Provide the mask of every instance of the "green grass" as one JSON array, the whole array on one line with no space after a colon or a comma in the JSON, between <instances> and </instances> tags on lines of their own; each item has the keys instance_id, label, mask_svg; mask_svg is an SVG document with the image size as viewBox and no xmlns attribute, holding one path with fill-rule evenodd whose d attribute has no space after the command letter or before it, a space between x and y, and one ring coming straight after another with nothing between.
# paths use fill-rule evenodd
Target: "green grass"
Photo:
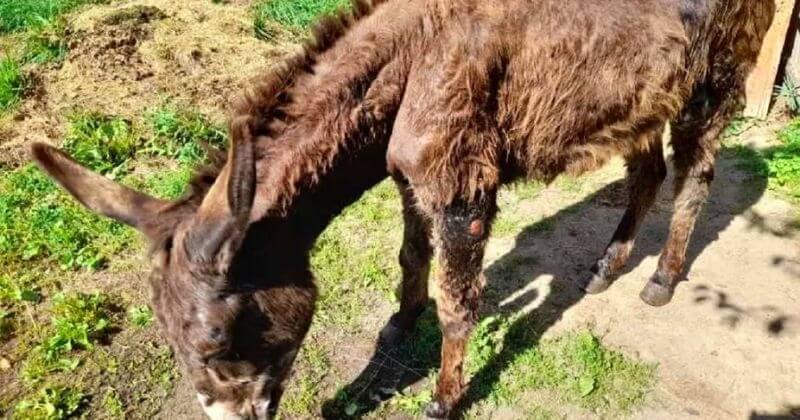
<instances>
[{"instance_id":1,"label":"green grass","mask_svg":"<svg viewBox=\"0 0 800 420\"><path fill-rule=\"evenodd\" d=\"M24 89L24 78L19 64L11 57L5 56L0 59L0 113L7 111L19 103Z\"/></svg>"},{"instance_id":2,"label":"green grass","mask_svg":"<svg viewBox=\"0 0 800 420\"><path fill-rule=\"evenodd\" d=\"M152 323L153 319L153 313L149 306L142 305L131 307L128 311L128 318L130 323L137 327L142 328L148 327Z\"/></svg>"},{"instance_id":3,"label":"green grass","mask_svg":"<svg viewBox=\"0 0 800 420\"><path fill-rule=\"evenodd\" d=\"M167 103L149 112L147 119L148 130L153 134L138 153L143 156L160 158L170 164L158 166L149 172L147 176L125 180L130 186L161 198L174 199L181 195L192 178L196 166L205 162L208 158L208 149L227 149L227 134L224 128L210 121L197 111L190 109L180 109L177 105Z\"/></svg>"},{"instance_id":4,"label":"green grass","mask_svg":"<svg viewBox=\"0 0 800 420\"><path fill-rule=\"evenodd\" d=\"M588 332L569 333L558 338L536 341L530 334L537 334L530 321L513 316L498 316L485 318L475 330L469 344L467 371L473 376L470 392L485 396L480 405L500 406L507 405L518 406L527 392L540 391L553 395L556 400L576 405L597 413L627 413L639 404L654 385L655 366L632 361L620 353L604 347L598 338Z\"/></svg>"},{"instance_id":5,"label":"green grass","mask_svg":"<svg viewBox=\"0 0 800 420\"><path fill-rule=\"evenodd\" d=\"M294 382L293 386L287 389L287 393L281 404L281 412L288 415L301 416L310 414L318 403L320 389L320 385L330 370L330 363L323 347L315 342L312 336L304 342L296 362L303 367L301 371L294 372L297 378Z\"/></svg>"},{"instance_id":6,"label":"green grass","mask_svg":"<svg viewBox=\"0 0 800 420\"><path fill-rule=\"evenodd\" d=\"M112 389L106 391L103 397L102 406L103 404L103 410L107 417L112 418L124 418L125 410L123 403L120 398L117 392Z\"/></svg>"},{"instance_id":7,"label":"green grass","mask_svg":"<svg viewBox=\"0 0 800 420\"><path fill-rule=\"evenodd\" d=\"M82 5L93 3L101 3L104 1L88 0L0 0L0 34L20 31L39 26L46 25L49 21Z\"/></svg>"},{"instance_id":8,"label":"green grass","mask_svg":"<svg viewBox=\"0 0 800 420\"><path fill-rule=\"evenodd\" d=\"M70 120L69 128L62 147L76 160L91 169L102 174L108 174L113 177L122 174L126 169L125 164L135 156L140 140L133 128L132 123L119 117L105 115L98 113L84 113L73 116Z\"/></svg>"},{"instance_id":9,"label":"green grass","mask_svg":"<svg viewBox=\"0 0 800 420\"><path fill-rule=\"evenodd\" d=\"M22 401L15 407L13 419L38 420L58 420L70 418L77 413L85 401L85 395L80 391L75 389L60 387L47 387L40 390L33 399L25 400Z\"/></svg>"},{"instance_id":10,"label":"green grass","mask_svg":"<svg viewBox=\"0 0 800 420\"><path fill-rule=\"evenodd\" d=\"M529 390L543 389L555 392L565 400L595 411L627 412L644 398L653 386L654 367L628 360L622 354L603 347L598 338L587 332L581 332L567 335L556 339L543 341L540 346L526 350L517 355L513 363L500 376L500 382L490 394L490 399L512 403Z\"/></svg>"},{"instance_id":11,"label":"green grass","mask_svg":"<svg viewBox=\"0 0 800 420\"><path fill-rule=\"evenodd\" d=\"M352 326L363 313L365 307L363 299L369 291L392 300L394 288L400 276L397 258L402 236L402 219L400 199L393 182L387 180L366 193L362 199L348 208L338 217L331 224L319 238L312 252L311 263L319 284L320 296L315 320L325 325Z\"/></svg>"},{"instance_id":12,"label":"green grass","mask_svg":"<svg viewBox=\"0 0 800 420\"><path fill-rule=\"evenodd\" d=\"M0 176L0 254L6 262L52 261L65 269L83 268L88 269L98 269L103 266L109 257L123 249L135 238L132 231L107 219L90 214L59 188L34 166L29 165Z\"/></svg>"},{"instance_id":13,"label":"green grass","mask_svg":"<svg viewBox=\"0 0 800 420\"><path fill-rule=\"evenodd\" d=\"M34 27L23 37L24 47L22 54L22 61L36 63L57 62L62 60L66 55L68 48L65 38L66 28L66 24L64 20L59 18L51 20L46 24Z\"/></svg>"},{"instance_id":14,"label":"green grass","mask_svg":"<svg viewBox=\"0 0 800 420\"><path fill-rule=\"evenodd\" d=\"M38 304L42 299L40 288L36 281L35 277L28 274L12 275L4 274L0 271L0 344L8 340L15 335L19 323L25 318L20 318L21 314L32 305Z\"/></svg>"},{"instance_id":15,"label":"green grass","mask_svg":"<svg viewBox=\"0 0 800 420\"><path fill-rule=\"evenodd\" d=\"M528 217L524 217L520 216L520 208L524 201L533 200L544 188L544 184L537 182L519 182L501 190L498 199L499 213L492 227L492 236L497 237L506 237L516 235L521 232L524 227L530 225L537 221Z\"/></svg>"},{"instance_id":16,"label":"green grass","mask_svg":"<svg viewBox=\"0 0 800 420\"><path fill-rule=\"evenodd\" d=\"M105 0L0 0L0 36L15 33L13 40L22 47L6 51L0 61L0 114L10 111L21 101L26 82L21 68L28 63L41 63L61 61L66 55L68 49L66 39L66 22L63 15L85 4L105 3Z\"/></svg>"},{"instance_id":17,"label":"green grass","mask_svg":"<svg viewBox=\"0 0 800 420\"><path fill-rule=\"evenodd\" d=\"M22 302L38 303L41 299L41 294L37 286L30 276L16 276L0 275L0 304L10 306Z\"/></svg>"},{"instance_id":18,"label":"green grass","mask_svg":"<svg viewBox=\"0 0 800 420\"><path fill-rule=\"evenodd\" d=\"M11 335L14 330L14 324L13 313L2 309L0 309L0 343L6 341Z\"/></svg>"},{"instance_id":19,"label":"green grass","mask_svg":"<svg viewBox=\"0 0 800 420\"><path fill-rule=\"evenodd\" d=\"M204 160L206 156L205 145L215 148L225 148L227 143L227 136L224 128L211 123L208 119L198 112L191 110L179 110L177 105L171 104L166 104L152 111L149 116L149 124L153 133L153 138L147 143L144 153L170 158L184 165L194 165Z\"/></svg>"},{"instance_id":20,"label":"green grass","mask_svg":"<svg viewBox=\"0 0 800 420\"><path fill-rule=\"evenodd\" d=\"M142 341L137 336L152 337L153 314L149 307L137 301L118 305L129 308L125 323L114 302L119 299L100 294L55 293L60 290L72 290L79 275L72 273L77 269L99 270L106 267L106 261L142 244L134 231L102 217L91 214L31 164L17 169L0 170L0 257L5 263L0 270L0 343L9 343L8 338L15 337L16 349L3 348L13 356L16 378L14 390L0 393L0 405L12 407L18 395L36 393L39 388L49 389L65 383L79 383L86 396L86 412L116 417L128 407L136 407L137 412L155 414L170 394L177 371L169 348ZM84 112L72 114L62 147L79 161L96 171L162 197L173 198L182 193L196 165L207 159L207 152L199 143L205 142L214 147L225 146L226 132L197 112L167 104L139 119L131 121L102 113ZM27 398L26 415L46 409L46 404L34 404L35 398ZM121 349L114 343L119 335L137 342L136 349L123 343Z\"/></svg>"},{"instance_id":21,"label":"green grass","mask_svg":"<svg viewBox=\"0 0 800 420\"><path fill-rule=\"evenodd\" d=\"M94 215L85 210L34 166L30 165L16 170L0 173L0 255L11 261L22 262L45 260L53 260L66 269L83 268L100 269L110 256L120 252L135 242L136 236L133 231L105 218ZM113 178L123 177L137 164L136 159L151 160L155 155L177 162L177 169L158 171L148 176L130 179L128 183L162 197L173 198L179 196L191 178L194 166L206 159L206 154L200 143L204 141L215 147L223 146L226 138L224 131L208 122L199 114L189 111L180 113L165 107L152 114L152 138L145 143L132 123L122 118L95 113L76 114L72 118L62 147L77 160L88 167Z\"/></svg>"},{"instance_id":22,"label":"green grass","mask_svg":"<svg viewBox=\"0 0 800 420\"><path fill-rule=\"evenodd\" d=\"M30 382L34 382L40 379L48 373L59 371L71 371L78 367L79 359L72 357L75 350L91 350L94 343L103 338L109 331L112 325L112 314L110 302L108 297L99 293L87 294L57 294L53 300L51 325L45 330L43 340L34 350L33 355L27 361L22 373L23 377Z\"/></svg>"},{"instance_id":23,"label":"green grass","mask_svg":"<svg viewBox=\"0 0 800 420\"><path fill-rule=\"evenodd\" d=\"M768 188L795 202L800 202L800 119L795 119L778 132L779 144L762 150L756 150L738 143L738 136L748 128L747 122L736 121L727 129L726 148L734 153L740 160L738 166L754 174L768 179Z\"/></svg>"},{"instance_id":24,"label":"green grass","mask_svg":"<svg viewBox=\"0 0 800 420\"><path fill-rule=\"evenodd\" d=\"M500 315L485 318L476 327L469 341L465 376L471 383L466 399L473 404L466 414L467 418L487 418L487 413L502 407L509 407L530 414L531 418L563 418L558 415L563 405L581 408L596 415L613 418L629 413L639 406L655 384L655 366L638 362L604 346L600 340L588 331L568 333L555 338L539 339L540 333L534 320L518 315ZM441 338L435 311L431 308L422 315L410 339L403 343L397 354L406 366L434 366L423 385L414 391L402 391L383 403L374 414L379 418L398 412L413 416L421 415L427 403L431 401L434 386L436 382ZM336 398L337 409L349 417L362 409L340 390ZM530 395L533 391L538 397L531 399ZM346 407L352 407L350 414L346 412Z\"/></svg>"},{"instance_id":25,"label":"green grass","mask_svg":"<svg viewBox=\"0 0 800 420\"><path fill-rule=\"evenodd\" d=\"M192 165L179 165L178 168L158 168L143 178L136 178L129 180L125 180L127 184L138 190L140 190L157 197L167 199L175 199L182 195L193 176L194 170Z\"/></svg>"},{"instance_id":26,"label":"green grass","mask_svg":"<svg viewBox=\"0 0 800 420\"><path fill-rule=\"evenodd\" d=\"M800 119L796 119L780 132L778 137L782 144L763 152L767 163L768 173L772 186L781 191L787 194L795 200L800 200Z\"/></svg>"},{"instance_id":27,"label":"green grass","mask_svg":"<svg viewBox=\"0 0 800 420\"><path fill-rule=\"evenodd\" d=\"M300 33L307 30L320 16L332 13L341 8L346 8L350 6L350 0L261 0L254 5L254 28L256 36L263 39L271 39L272 31L268 22L275 22L296 33Z\"/></svg>"}]
</instances>

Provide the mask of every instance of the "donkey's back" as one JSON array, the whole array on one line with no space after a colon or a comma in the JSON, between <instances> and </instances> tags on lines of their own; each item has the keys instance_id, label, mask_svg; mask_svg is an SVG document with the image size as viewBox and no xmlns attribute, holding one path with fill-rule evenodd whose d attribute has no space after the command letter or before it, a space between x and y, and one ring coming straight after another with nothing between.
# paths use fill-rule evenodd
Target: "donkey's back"
<instances>
[{"instance_id":1,"label":"donkey's back","mask_svg":"<svg viewBox=\"0 0 800 420\"><path fill-rule=\"evenodd\" d=\"M613 154L629 155L651 147L651 139L641 136L642 128L660 129L660 123L673 118L679 111L689 90L689 80L686 62L690 41L681 16L680 2L660 0L607 0L598 2L545 0L533 3L527 18L518 24L521 30L512 32L507 42L509 55L498 93L497 126L505 138L501 145L526 176L548 181L564 171L575 175L603 164Z\"/></svg>"}]
</instances>

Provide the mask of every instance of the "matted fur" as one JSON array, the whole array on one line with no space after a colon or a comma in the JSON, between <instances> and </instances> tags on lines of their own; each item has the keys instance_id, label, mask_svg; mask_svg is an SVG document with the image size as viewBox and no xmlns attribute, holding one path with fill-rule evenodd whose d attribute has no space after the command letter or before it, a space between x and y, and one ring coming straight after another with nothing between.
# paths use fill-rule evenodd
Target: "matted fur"
<instances>
[{"instance_id":1,"label":"matted fur","mask_svg":"<svg viewBox=\"0 0 800 420\"><path fill-rule=\"evenodd\" d=\"M483 250L496 212L497 187L523 177L550 181L562 173L578 174L598 167L614 155L622 155L629 163L631 202L610 245L593 269L588 291L606 288L627 260L637 229L653 200L665 172L660 140L665 123L671 122L676 171L676 211L659 267L641 296L652 305L668 303L684 264L686 244L708 190L720 132L741 105L745 78L751 69L774 11L773 0L514 0L499 2L472 0L389 0L355 3L353 14L339 14L320 23L311 42L255 81L231 115L232 160L201 173L183 199L168 204L117 188L130 203L114 203L114 194L85 187L107 185L47 150L39 150L40 163L84 203L94 203L94 211L129 221L158 242L152 254L154 306L160 322L184 363L206 406L236 414L259 414L279 400L284 380L309 325L316 295L308 257L317 237L337 214L389 174L399 182L403 195L406 230L401 256L404 283L401 310L383 332L385 339L411 327L427 301L427 274L434 244L440 248L437 306L443 331L443 363L429 416L445 417L457 406L465 387L462 377L464 346L477 318Z\"/></svg>"}]
</instances>

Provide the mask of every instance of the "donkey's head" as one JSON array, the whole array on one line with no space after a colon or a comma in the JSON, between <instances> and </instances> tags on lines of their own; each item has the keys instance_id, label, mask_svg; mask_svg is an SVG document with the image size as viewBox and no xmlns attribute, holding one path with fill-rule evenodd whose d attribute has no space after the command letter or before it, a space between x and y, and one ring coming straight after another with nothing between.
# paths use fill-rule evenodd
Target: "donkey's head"
<instances>
[{"instance_id":1,"label":"donkey's head","mask_svg":"<svg viewBox=\"0 0 800 420\"><path fill-rule=\"evenodd\" d=\"M206 413L213 419L268 418L277 408L284 381L311 320L315 293L312 283L259 278L254 256L240 249L248 231L256 183L254 150L247 122L231 126L233 142L227 163L204 196L172 202L160 200L130 189L85 168L57 149L43 144L33 144L31 152L37 164L88 209L136 228L153 242L151 285L154 311L172 346L184 365Z\"/></svg>"}]
</instances>

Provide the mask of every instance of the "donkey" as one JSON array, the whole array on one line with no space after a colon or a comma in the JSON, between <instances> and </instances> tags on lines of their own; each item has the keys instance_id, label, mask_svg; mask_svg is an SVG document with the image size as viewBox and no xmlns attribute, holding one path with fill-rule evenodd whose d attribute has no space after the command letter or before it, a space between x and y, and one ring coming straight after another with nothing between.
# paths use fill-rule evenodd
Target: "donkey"
<instances>
[{"instance_id":1,"label":"donkey","mask_svg":"<svg viewBox=\"0 0 800 420\"><path fill-rule=\"evenodd\" d=\"M496 211L497 188L523 177L551 182L560 173L577 175L599 167L613 155L622 155L629 165L630 203L616 232L582 287L594 294L608 287L627 261L637 231L666 174L660 134L670 122L677 176L675 213L658 269L640 295L645 302L656 306L668 303L682 272L688 240L712 179L719 134L741 105L746 76L752 68L775 9L774 0L513 0L501 3L472 0L390 0L374 3L354 2L353 12L324 19L303 51L265 74L234 108L229 128L232 143L227 161L197 176L185 197L169 203L126 188L85 169L56 148L34 144L31 155L44 170L89 209L135 227L151 239L153 305L160 322L195 385L206 413L213 418L263 418L276 411L286 376L311 320L316 294L308 251L332 218L374 184L391 175L398 185L404 202L404 237L399 259L403 273L401 305L381 333L381 339L392 343L410 329L428 302L428 273L435 245L439 250L437 309L443 334L442 363L433 403L425 410L428 417L443 418L453 414L465 390L463 367L465 345L478 317L483 253Z\"/></svg>"}]
</instances>

